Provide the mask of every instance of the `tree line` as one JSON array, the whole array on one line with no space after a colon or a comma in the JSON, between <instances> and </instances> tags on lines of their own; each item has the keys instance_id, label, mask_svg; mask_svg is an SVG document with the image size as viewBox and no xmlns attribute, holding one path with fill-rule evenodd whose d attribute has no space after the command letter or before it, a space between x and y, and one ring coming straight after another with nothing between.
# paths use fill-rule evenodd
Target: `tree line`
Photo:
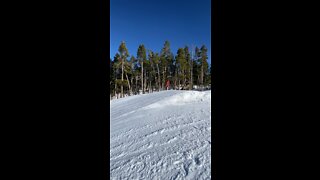
<instances>
[{"instance_id":1,"label":"tree line","mask_svg":"<svg viewBox=\"0 0 320 180\"><path fill-rule=\"evenodd\" d=\"M126 95L133 95L142 93L165 90L165 84L168 79L170 82L170 89L192 90L195 85L201 88L211 85L211 68L208 63L207 49L204 44L201 48L197 47L193 50L186 46L177 50L176 56L175 57L171 51L169 41L165 41L164 46L159 53L147 50L143 44L139 45L136 56L129 55L125 42L122 41L116 54L113 60L110 57L110 97L123 97Z\"/></svg>"}]
</instances>

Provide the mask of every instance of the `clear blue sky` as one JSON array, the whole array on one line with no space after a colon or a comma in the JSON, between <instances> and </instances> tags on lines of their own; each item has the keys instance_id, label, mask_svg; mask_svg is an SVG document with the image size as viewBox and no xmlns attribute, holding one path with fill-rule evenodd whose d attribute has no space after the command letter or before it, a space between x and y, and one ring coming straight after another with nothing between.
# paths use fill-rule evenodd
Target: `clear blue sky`
<instances>
[{"instance_id":1,"label":"clear blue sky","mask_svg":"<svg viewBox=\"0 0 320 180\"><path fill-rule=\"evenodd\" d=\"M114 56L118 51L121 41L125 41L130 55L134 55L136 58L138 46L143 43L146 48L156 52L160 52L166 39L170 42L171 50L175 56L178 48L187 46L191 47L191 45L200 47L204 44L208 49L208 60L211 65L211 0L110 0L110 56L112 60Z\"/></svg>"}]
</instances>

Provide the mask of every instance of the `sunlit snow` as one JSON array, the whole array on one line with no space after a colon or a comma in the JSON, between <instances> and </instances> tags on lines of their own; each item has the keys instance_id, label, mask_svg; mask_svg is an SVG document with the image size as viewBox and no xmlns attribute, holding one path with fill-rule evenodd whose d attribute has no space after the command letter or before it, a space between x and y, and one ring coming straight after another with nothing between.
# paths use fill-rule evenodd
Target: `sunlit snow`
<instances>
[{"instance_id":1,"label":"sunlit snow","mask_svg":"<svg viewBox=\"0 0 320 180\"><path fill-rule=\"evenodd\" d=\"M110 173L111 179L207 179L211 179L211 95L211 91L179 91L169 90L156 93L133 96L110 101L111 108L110 135L111 139L110 144Z\"/></svg>"}]
</instances>

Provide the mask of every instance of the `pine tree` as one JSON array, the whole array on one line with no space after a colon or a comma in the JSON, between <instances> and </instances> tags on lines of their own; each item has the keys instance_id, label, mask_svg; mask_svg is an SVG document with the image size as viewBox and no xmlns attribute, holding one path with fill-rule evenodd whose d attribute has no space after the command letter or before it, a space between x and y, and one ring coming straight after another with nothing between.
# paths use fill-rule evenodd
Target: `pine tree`
<instances>
[{"instance_id":1,"label":"pine tree","mask_svg":"<svg viewBox=\"0 0 320 180\"><path fill-rule=\"evenodd\" d=\"M130 61L124 61L124 71L126 78L125 82L126 81L127 83L126 84L128 87L128 94L131 95L132 93L132 91L130 83L129 76L131 76L131 66Z\"/></svg>"},{"instance_id":2,"label":"pine tree","mask_svg":"<svg viewBox=\"0 0 320 180\"><path fill-rule=\"evenodd\" d=\"M177 50L177 55L174 57L170 49L170 45L169 41L165 41L164 46L161 50L160 54L149 50L147 55L146 49L143 44L139 45L136 59L133 55L128 62L127 58L129 57L128 49L126 47L125 42L121 42L118 51L114 57L113 62L110 57L110 97L113 93L117 98L119 90L122 98L126 92L130 95L138 93L141 88L143 95L147 89L151 93L155 88L159 91L164 89L164 86L167 80L174 82L174 89L193 89L193 84L200 86L202 89L211 84L211 65L208 64L207 48L203 45L200 49L196 47L190 50L188 46L186 46ZM138 82L141 82L139 86Z\"/></svg>"},{"instance_id":3,"label":"pine tree","mask_svg":"<svg viewBox=\"0 0 320 180\"><path fill-rule=\"evenodd\" d=\"M120 46L118 50L120 54L121 70L121 97L124 97L124 93L123 89L124 83L124 69L125 63L127 60L127 56L128 58L129 54L124 41L122 41Z\"/></svg>"},{"instance_id":4,"label":"pine tree","mask_svg":"<svg viewBox=\"0 0 320 180\"><path fill-rule=\"evenodd\" d=\"M165 41L164 46L161 51L160 58L161 63L162 67L162 89L164 89L164 85L167 79L173 75L174 71L174 58L173 54L172 54L170 49L170 45L169 41Z\"/></svg>"},{"instance_id":5,"label":"pine tree","mask_svg":"<svg viewBox=\"0 0 320 180\"><path fill-rule=\"evenodd\" d=\"M117 93L118 89L117 89L119 84L122 84L119 81L118 77L119 77L120 70L119 70L121 65L120 56L117 52L115 56L114 55L114 60L112 65L114 77L114 97L115 95L117 98Z\"/></svg>"},{"instance_id":6,"label":"pine tree","mask_svg":"<svg viewBox=\"0 0 320 180\"><path fill-rule=\"evenodd\" d=\"M206 84L211 86L211 78L212 74L211 73L211 69L212 65L211 64L209 65L208 74L206 80Z\"/></svg>"},{"instance_id":7,"label":"pine tree","mask_svg":"<svg viewBox=\"0 0 320 180\"><path fill-rule=\"evenodd\" d=\"M203 45L200 50L201 58L200 56L201 74L201 85L203 89L204 84L204 80L205 72L207 72L208 68L208 64L207 59L208 59L207 52L207 47L206 49L205 45Z\"/></svg>"},{"instance_id":8,"label":"pine tree","mask_svg":"<svg viewBox=\"0 0 320 180\"><path fill-rule=\"evenodd\" d=\"M147 89L149 93L150 91L150 86L147 84L150 84L150 77L151 65L150 60L151 59L147 58L144 63L144 86L145 92Z\"/></svg>"},{"instance_id":9,"label":"pine tree","mask_svg":"<svg viewBox=\"0 0 320 180\"><path fill-rule=\"evenodd\" d=\"M192 90L193 88L193 63L194 59L193 61L194 58L193 53L193 49L191 49L191 55L189 61L190 75L190 81L189 90Z\"/></svg>"},{"instance_id":10,"label":"pine tree","mask_svg":"<svg viewBox=\"0 0 320 180\"><path fill-rule=\"evenodd\" d=\"M130 77L131 89L131 93L135 92L136 91L136 87L133 82L133 81L136 77L136 72L135 68L136 60L133 55L132 57L131 55L130 62L129 62L131 73L130 71L131 76Z\"/></svg>"},{"instance_id":11,"label":"pine tree","mask_svg":"<svg viewBox=\"0 0 320 180\"><path fill-rule=\"evenodd\" d=\"M110 76L109 74L110 80L109 86L110 90L110 100L112 96L112 92L114 91L114 83L115 81L114 76L113 63L110 57L109 68L110 66Z\"/></svg>"},{"instance_id":12,"label":"pine tree","mask_svg":"<svg viewBox=\"0 0 320 180\"><path fill-rule=\"evenodd\" d=\"M177 52L176 61L175 65L176 69L175 73L176 81L174 82L178 83L177 86L178 84L178 89L180 89L181 83L182 82L183 82L185 77L184 73L186 68L186 63L185 52L183 48L179 48ZM184 84L183 85L184 87Z\"/></svg>"},{"instance_id":13,"label":"pine tree","mask_svg":"<svg viewBox=\"0 0 320 180\"><path fill-rule=\"evenodd\" d=\"M159 68L160 58L158 53L155 53L154 58L154 62L156 66L158 76L157 80L159 81L157 81L158 85L157 84L158 88L158 91L160 91L161 87L161 81L160 72Z\"/></svg>"},{"instance_id":14,"label":"pine tree","mask_svg":"<svg viewBox=\"0 0 320 180\"><path fill-rule=\"evenodd\" d=\"M196 45L194 59L193 68L193 72L194 78L193 78L196 85L199 86L200 84L200 68L201 70L200 66L201 62L200 64L200 57L201 55L200 50Z\"/></svg>"},{"instance_id":15,"label":"pine tree","mask_svg":"<svg viewBox=\"0 0 320 180\"><path fill-rule=\"evenodd\" d=\"M190 72L191 68L191 63L190 65L191 58L190 51L189 53L189 49L186 45L184 49L185 55L185 62L184 77L184 84L183 82L184 89L190 89L191 85L190 80L191 82L191 76L189 72ZM188 82L188 88L186 87L187 85L186 83Z\"/></svg>"},{"instance_id":16,"label":"pine tree","mask_svg":"<svg viewBox=\"0 0 320 180\"><path fill-rule=\"evenodd\" d=\"M148 56L150 63L150 75L149 84L151 88L151 92L152 92L154 88L153 89L154 85L153 87L153 82L156 82L154 83L155 85L157 81L156 64L156 60L155 53L153 51L149 50L149 54Z\"/></svg>"},{"instance_id":17,"label":"pine tree","mask_svg":"<svg viewBox=\"0 0 320 180\"><path fill-rule=\"evenodd\" d=\"M146 50L143 44L139 46L137 54L137 58L140 64L141 68L141 83L142 93L144 94L145 91L144 86L144 68L143 70L144 63L146 60Z\"/></svg>"}]
</instances>

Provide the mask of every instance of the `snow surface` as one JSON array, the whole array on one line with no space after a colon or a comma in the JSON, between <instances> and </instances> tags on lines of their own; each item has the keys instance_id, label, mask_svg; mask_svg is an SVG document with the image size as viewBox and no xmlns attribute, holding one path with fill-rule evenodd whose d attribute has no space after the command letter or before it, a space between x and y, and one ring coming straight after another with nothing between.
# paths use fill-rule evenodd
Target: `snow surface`
<instances>
[{"instance_id":1,"label":"snow surface","mask_svg":"<svg viewBox=\"0 0 320 180\"><path fill-rule=\"evenodd\" d=\"M110 135L111 139L110 144L110 179L164 179L168 180L173 179L211 179L211 91L197 92L199 91L178 91L171 90L154 93L134 96L110 101L111 108Z\"/></svg>"}]
</instances>

